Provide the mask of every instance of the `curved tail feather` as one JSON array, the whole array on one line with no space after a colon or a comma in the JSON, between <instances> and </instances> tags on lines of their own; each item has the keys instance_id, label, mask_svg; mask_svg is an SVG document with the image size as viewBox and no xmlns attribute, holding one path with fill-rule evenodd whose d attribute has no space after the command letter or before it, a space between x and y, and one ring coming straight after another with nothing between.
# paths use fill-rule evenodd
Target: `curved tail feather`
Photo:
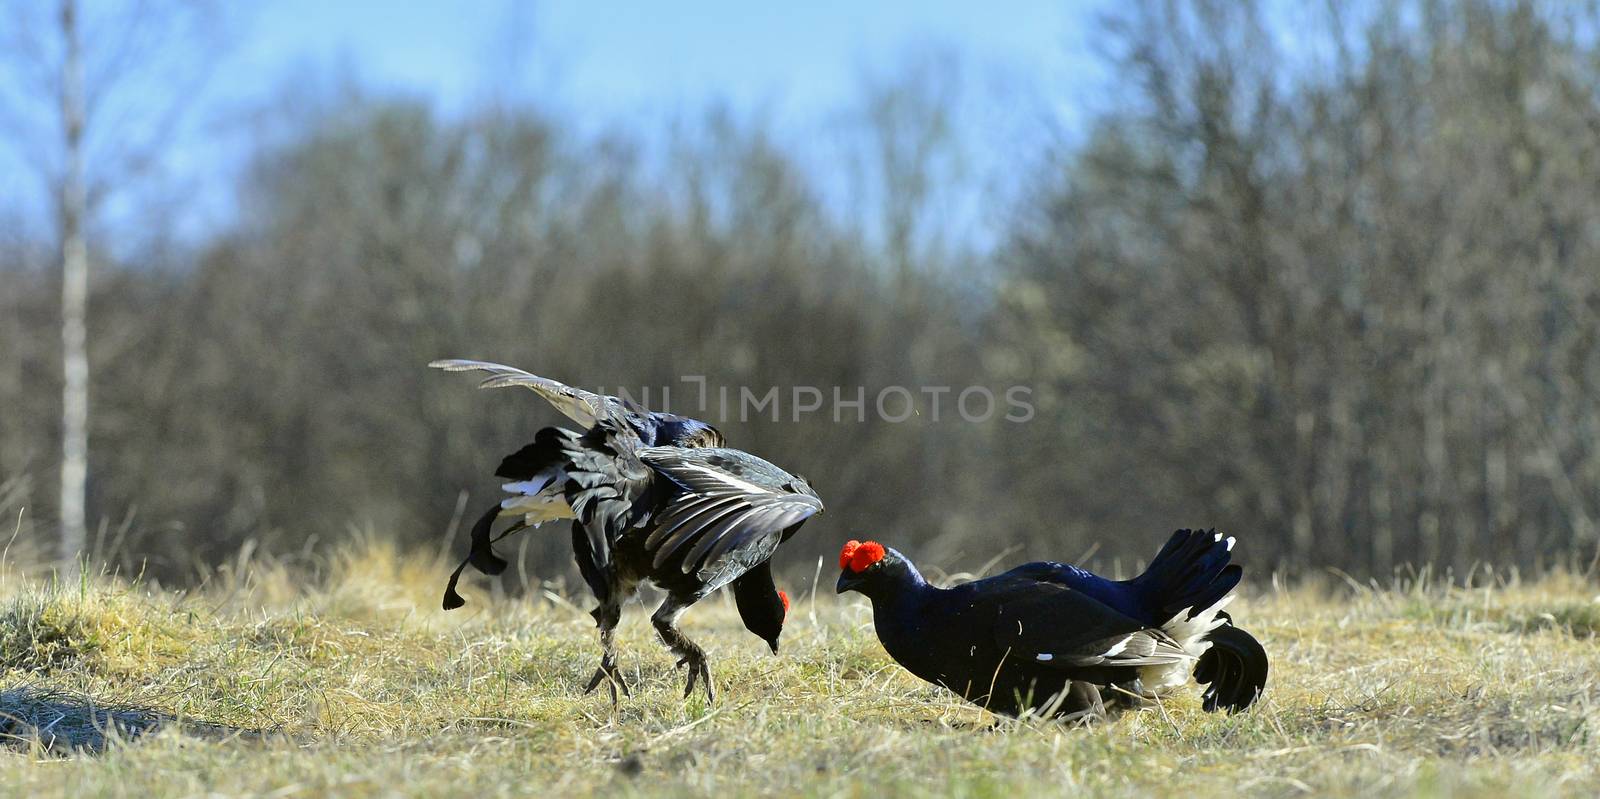
<instances>
[{"instance_id":1,"label":"curved tail feather","mask_svg":"<svg viewBox=\"0 0 1600 799\"><path fill-rule=\"evenodd\" d=\"M1198 660L1193 673L1196 681L1208 685L1203 694L1203 709L1208 712L1215 712L1220 709L1234 714L1250 706L1262 694L1268 677L1269 663L1265 650L1255 638L1243 630L1232 625L1230 618L1227 623L1210 632L1205 638L1212 644Z\"/></svg>"},{"instance_id":2,"label":"curved tail feather","mask_svg":"<svg viewBox=\"0 0 1600 799\"><path fill-rule=\"evenodd\" d=\"M525 522L519 521L504 530L498 535L492 535L492 526L502 510L500 503L495 503L474 525L471 532L471 541L468 555L451 574L444 593L442 604L444 610L453 610L466 604L465 599L457 591L459 580L468 564L487 575L498 575L508 567L508 562L494 553L492 544L528 526Z\"/></svg>"}]
</instances>

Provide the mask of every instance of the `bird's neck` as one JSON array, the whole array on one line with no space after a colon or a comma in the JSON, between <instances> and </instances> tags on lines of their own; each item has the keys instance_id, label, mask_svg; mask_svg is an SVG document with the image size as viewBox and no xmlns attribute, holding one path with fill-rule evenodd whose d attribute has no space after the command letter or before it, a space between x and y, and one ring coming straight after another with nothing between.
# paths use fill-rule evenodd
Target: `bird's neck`
<instances>
[{"instance_id":1,"label":"bird's neck","mask_svg":"<svg viewBox=\"0 0 1600 799\"><path fill-rule=\"evenodd\" d=\"M945 649L940 639L950 631L940 629L940 622L946 615L943 611L949 590L932 585L912 569L895 590L872 598L876 633L886 652L897 662L920 678L934 682L942 681L944 676L937 653Z\"/></svg>"},{"instance_id":2,"label":"bird's neck","mask_svg":"<svg viewBox=\"0 0 1600 799\"><path fill-rule=\"evenodd\" d=\"M871 596L875 617L890 623L877 625L880 639L889 647L893 638L896 643L910 644L927 632L922 629L928 605L936 601L945 590L928 583L912 564L906 563L906 569L887 590L877 591Z\"/></svg>"},{"instance_id":3,"label":"bird's neck","mask_svg":"<svg viewBox=\"0 0 1600 799\"><path fill-rule=\"evenodd\" d=\"M903 600L914 600L941 590L927 582L915 566L908 560L903 560L893 564L891 569L881 577L871 594L874 604L884 600L892 602Z\"/></svg>"}]
</instances>

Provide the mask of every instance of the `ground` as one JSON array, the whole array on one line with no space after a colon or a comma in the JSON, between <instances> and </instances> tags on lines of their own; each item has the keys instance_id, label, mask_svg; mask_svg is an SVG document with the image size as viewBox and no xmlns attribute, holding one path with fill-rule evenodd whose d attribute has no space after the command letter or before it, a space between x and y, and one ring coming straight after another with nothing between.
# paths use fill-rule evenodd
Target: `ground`
<instances>
[{"instance_id":1,"label":"ground","mask_svg":"<svg viewBox=\"0 0 1600 799\"><path fill-rule=\"evenodd\" d=\"M760 795L796 796L1245 795L1600 795L1600 590L1593 579L1559 574L1531 582L1480 579L1468 589L1425 577L1378 589L1340 580L1292 587L1262 578L1233 609L1240 624L1258 635L1274 661L1267 695L1254 710L1235 716L1202 713L1195 690L1150 710L1091 725L999 720L909 676L883 654L864 602L833 598L825 572L818 596L799 585L779 657L742 629L730 602L714 597L685 616L685 630L709 649L721 694L714 707L680 697L681 676L651 634L644 610L631 605L619 640L636 693L614 709L603 693L578 693L599 658L585 602L553 590L497 600L473 582L469 607L448 614L437 609L444 565L371 546L325 563L312 578L275 563L243 561L188 594L106 576L61 587L0 565L0 784L17 796L191 796L204 794L289 796Z\"/></svg>"}]
</instances>

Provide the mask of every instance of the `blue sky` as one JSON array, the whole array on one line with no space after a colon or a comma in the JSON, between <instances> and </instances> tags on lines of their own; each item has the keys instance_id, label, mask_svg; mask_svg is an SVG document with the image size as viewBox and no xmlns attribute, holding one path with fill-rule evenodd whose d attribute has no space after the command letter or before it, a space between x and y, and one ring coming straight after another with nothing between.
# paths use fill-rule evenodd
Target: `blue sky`
<instances>
[{"instance_id":1,"label":"blue sky","mask_svg":"<svg viewBox=\"0 0 1600 799\"><path fill-rule=\"evenodd\" d=\"M200 118L249 118L241 112L281 98L297 77L350 76L367 88L425 99L448 114L494 98L545 103L586 128L621 127L646 138L715 101L765 121L781 139L802 150L827 137L828 127L859 93L863 74L887 75L916 52L937 48L958 56L968 83L958 122L973 147L976 172L1019 151L1041 113L1068 129L1082 111L1100 68L1087 36L1100 0L1007 0L979 3L948 0L784 3L684 0L674 3L486 0L417 2L282 0L251 6L228 4L231 31L223 57L199 98ZM166 171L184 199L174 211L198 229L229 212L229 176L244 149L215 124L184 132L172 141ZM12 152L0 144L0 191L15 198L29 194ZM91 12L126 0L85 0ZM35 193L31 217L40 218L43 205Z\"/></svg>"},{"instance_id":2,"label":"blue sky","mask_svg":"<svg viewBox=\"0 0 1600 799\"><path fill-rule=\"evenodd\" d=\"M246 19L241 64L254 80L270 81L287 64L348 62L373 83L421 92L448 104L472 100L503 82L528 88L553 79L566 98L604 114L696 106L715 96L745 107L776 104L804 112L819 111L850 97L862 69L881 64L918 43L939 42L961 52L970 62L1026 71L1045 80L1070 80L1073 71L1092 68L1083 35L1095 4L1086 0L1007 0L984 3L947 0L855 2L768 3L727 0L686 0L679 2L587 2L560 0L534 4L489 0L462 3L286 0L260 6ZM505 76L506 65L518 63L523 75Z\"/></svg>"}]
</instances>

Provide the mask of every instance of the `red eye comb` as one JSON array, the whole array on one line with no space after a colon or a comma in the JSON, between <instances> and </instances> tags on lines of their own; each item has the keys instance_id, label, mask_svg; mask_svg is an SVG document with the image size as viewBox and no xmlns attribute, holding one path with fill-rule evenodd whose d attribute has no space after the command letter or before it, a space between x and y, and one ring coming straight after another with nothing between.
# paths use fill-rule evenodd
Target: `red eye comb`
<instances>
[{"instance_id":1,"label":"red eye comb","mask_svg":"<svg viewBox=\"0 0 1600 799\"><path fill-rule=\"evenodd\" d=\"M786 615L790 608L790 601L785 591L778 591L778 595L781 601L785 613Z\"/></svg>"},{"instance_id":2,"label":"red eye comb","mask_svg":"<svg viewBox=\"0 0 1600 799\"><path fill-rule=\"evenodd\" d=\"M869 541L861 544L852 550L849 567L852 572L862 572L885 557L885 548L877 542Z\"/></svg>"},{"instance_id":3,"label":"red eye comb","mask_svg":"<svg viewBox=\"0 0 1600 799\"><path fill-rule=\"evenodd\" d=\"M839 563L841 569L848 569L855 551L861 546L861 542L853 539L846 542L841 552Z\"/></svg>"}]
</instances>

